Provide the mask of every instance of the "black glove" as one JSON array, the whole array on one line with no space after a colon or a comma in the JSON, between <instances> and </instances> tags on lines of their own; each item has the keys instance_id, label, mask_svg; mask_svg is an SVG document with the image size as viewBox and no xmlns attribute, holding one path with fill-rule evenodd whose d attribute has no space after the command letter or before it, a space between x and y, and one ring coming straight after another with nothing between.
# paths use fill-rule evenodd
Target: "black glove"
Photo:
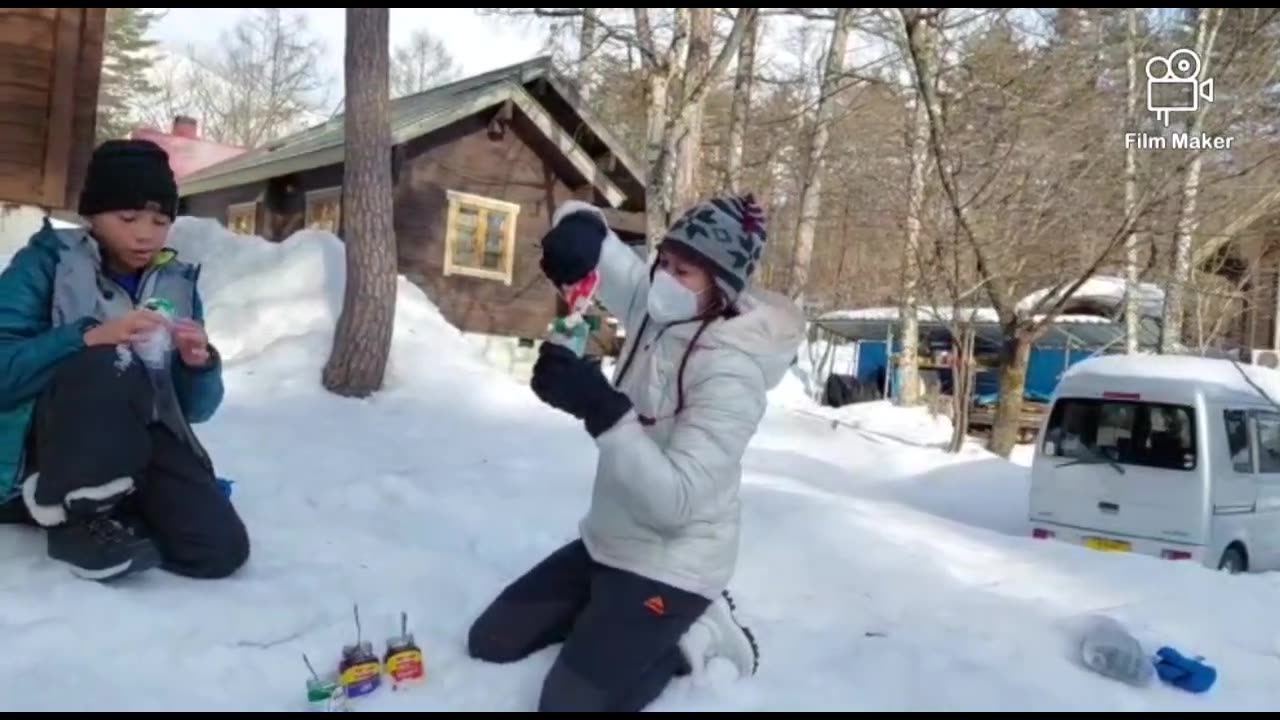
<instances>
[{"instance_id":1,"label":"black glove","mask_svg":"<svg viewBox=\"0 0 1280 720\"><path fill-rule=\"evenodd\" d=\"M541 267L545 275L557 286L570 285L580 280L596 267L600 258L602 246L608 229L598 215L587 211L579 211L565 217L543 237Z\"/></svg>"},{"instance_id":2,"label":"black glove","mask_svg":"<svg viewBox=\"0 0 1280 720\"><path fill-rule=\"evenodd\" d=\"M536 395L544 402L583 420L591 437L597 437L615 425L632 407L631 401L622 393L613 388L599 368L560 345L544 341L539 350L539 358L534 365L531 386Z\"/></svg>"}]
</instances>

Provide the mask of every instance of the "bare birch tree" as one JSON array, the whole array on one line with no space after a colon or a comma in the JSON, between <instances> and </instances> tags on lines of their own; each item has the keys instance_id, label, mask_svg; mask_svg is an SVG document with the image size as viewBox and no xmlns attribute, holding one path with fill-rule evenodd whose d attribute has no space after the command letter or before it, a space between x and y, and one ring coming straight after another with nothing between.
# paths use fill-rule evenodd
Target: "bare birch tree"
<instances>
[{"instance_id":1,"label":"bare birch tree","mask_svg":"<svg viewBox=\"0 0 1280 720\"><path fill-rule=\"evenodd\" d=\"M908 134L909 178L907 193L904 246L902 256L901 326L902 350L899 363L901 382L900 401L904 406L918 403L919 377L918 345L919 339L918 308L920 276L920 241L925 192L926 165L928 158L929 117L919 92L911 92L909 104L910 108ZM926 23L917 30L922 35L916 40L921 51L931 54L936 51Z\"/></svg>"},{"instance_id":2,"label":"bare birch tree","mask_svg":"<svg viewBox=\"0 0 1280 720\"><path fill-rule=\"evenodd\" d=\"M197 108L191 114L200 116L205 136L217 141L249 148L259 147L306 124L306 116L327 106L326 78L320 72L325 45L311 33L307 17L294 8L260 8L242 17L212 50L193 52L192 59L197 67L186 78Z\"/></svg>"},{"instance_id":3,"label":"bare birch tree","mask_svg":"<svg viewBox=\"0 0 1280 720\"><path fill-rule=\"evenodd\" d=\"M649 246L653 247L670 223L675 210L674 177L678 140L686 131L717 79L722 76L730 60L736 53L748 26L759 9L743 8L738 10L731 30L714 61L704 73L693 75L687 71L692 18L690 9L680 8L675 9L675 27L670 45L662 52L658 51L647 8L635 8L635 33L646 74L646 100L650 106L646 120L647 156L649 173L646 194L646 229Z\"/></svg>"},{"instance_id":4,"label":"bare birch tree","mask_svg":"<svg viewBox=\"0 0 1280 720\"><path fill-rule=\"evenodd\" d=\"M1183 174L1181 206L1176 228L1172 275L1166 288L1160 345L1161 352L1171 353L1182 344L1185 288L1190 284L1192 272L1192 238L1198 223L1196 208L1201 180L1202 154L1197 152L1192 155ZM1210 62L1216 38L1224 16L1221 9L1199 8L1197 12L1195 50L1201 61L1200 76L1207 76L1212 66ZM1197 111L1191 113L1187 121L1187 131L1190 136L1198 136L1203 131L1208 104L1200 104Z\"/></svg>"},{"instance_id":5,"label":"bare birch tree","mask_svg":"<svg viewBox=\"0 0 1280 720\"><path fill-rule=\"evenodd\" d=\"M742 170L746 129L751 109L753 88L755 83L756 65L756 52L762 20L758 13L749 22L738 52L730 111L725 142L726 157L721 188L730 192L740 192L742 188Z\"/></svg>"},{"instance_id":6,"label":"bare birch tree","mask_svg":"<svg viewBox=\"0 0 1280 720\"><path fill-rule=\"evenodd\" d=\"M672 201L673 211L691 206L697 200L699 176L701 168L702 133L704 120L704 102L700 99L685 109L683 122L677 131ZM683 83L696 82L708 75L712 59L711 54L714 26L712 8L689 8L689 38L684 73L680 80L680 93L684 92Z\"/></svg>"},{"instance_id":7,"label":"bare birch tree","mask_svg":"<svg viewBox=\"0 0 1280 720\"><path fill-rule=\"evenodd\" d=\"M580 27L577 59L578 65L576 77L579 91L585 100L590 98L594 76L593 67L596 53L599 43L598 37L600 33L598 10L594 8L583 8Z\"/></svg>"},{"instance_id":8,"label":"bare birch tree","mask_svg":"<svg viewBox=\"0 0 1280 720\"><path fill-rule=\"evenodd\" d=\"M788 295L802 307L813 252L814 238L820 207L823 175L831 124L836 105L836 95L842 83L853 17L853 9L839 8L835 10L834 23L825 59L820 94L815 110L807 146L805 172L800 189L799 213L793 246Z\"/></svg>"},{"instance_id":9,"label":"bare birch tree","mask_svg":"<svg viewBox=\"0 0 1280 720\"><path fill-rule=\"evenodd\" d=\"M1126 325L1125 348L1128 355L1139 351L1140 310L1139 283L1138 235L1136 227L1128 232L1125 239L1125 271L1126 287L1124 316ZM1139 81L1137 68L1138 56L1138 32L1137 9L1130 8L1125 10L1126 18L1126 101L1125 124L1126 132L1137 132L1138 126L1137 110L1139 97L1138 88ZM1125 143L1125 167L1124 190L1125 210L1126 216L1133 215L1137 201L1137 144Z\"/></svg>"}]
</instances>

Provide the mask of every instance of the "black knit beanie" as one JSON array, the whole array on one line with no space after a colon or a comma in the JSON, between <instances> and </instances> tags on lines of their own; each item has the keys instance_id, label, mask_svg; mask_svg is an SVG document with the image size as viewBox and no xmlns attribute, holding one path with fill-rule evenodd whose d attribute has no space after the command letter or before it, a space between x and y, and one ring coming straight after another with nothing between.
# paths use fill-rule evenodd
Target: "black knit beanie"
<instances>
[{"instance_id":1,"label":"black knit beanie","mask_svg":"<svg viewBox=\"0 0 1280 720\"><path fill-rule=\"evenodd\" d=\"M158 211L172 218L176 217L178 200L177 184L169 163L168 153L155 143L147 140L123 140L113 139L104 142L96 148L90 160L79 200L78 214L86 218L96 213L121 210L144 210L150 202L155 204Z\"/></svg>"}]
</instances>

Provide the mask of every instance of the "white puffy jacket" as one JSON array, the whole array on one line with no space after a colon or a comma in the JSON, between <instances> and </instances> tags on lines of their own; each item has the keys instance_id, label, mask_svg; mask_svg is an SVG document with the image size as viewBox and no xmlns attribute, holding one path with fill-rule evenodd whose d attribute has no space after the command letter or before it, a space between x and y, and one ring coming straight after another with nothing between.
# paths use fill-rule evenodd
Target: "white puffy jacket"
<instances>
[{"instance_id":1,"label":"white puffy jacket","mask_svg":"<svg viewBox=\"0 0 1280 720\"><path fill-rule=\"evenodd\" d=\"M765 411L768 391L780 381L798 351L805 329L803 314L786 297L760 289L749 289L739 297L737 318L714 320L699 336L683 373L684 408L677 416L677 372L700 322L689 322L660 327L650 319L642 336L638 332L646 316L649 266L611 232L605 240L598 268L601 278L598 296L605 308L622 322L627 334L616 374L635 350L628 370L612 380L635 407L596 440L600 452L590 508L579 528L585 545L595 561L645 576L693 593L713 597L727 586L735 570L739 542L741 461ZM600 212L587 204L569 201L557 210L553 222L579 209ZM655 422L642 425L641 415Z\"/></svg>"}]
</instances>

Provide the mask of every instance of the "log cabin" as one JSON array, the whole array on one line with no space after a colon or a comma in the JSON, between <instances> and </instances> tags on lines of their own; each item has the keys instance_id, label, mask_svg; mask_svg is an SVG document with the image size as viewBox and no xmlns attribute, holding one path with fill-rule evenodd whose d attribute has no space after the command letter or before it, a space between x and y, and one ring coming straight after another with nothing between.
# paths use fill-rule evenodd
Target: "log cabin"
<instances>
[{"instance_id":1,"label":"log cabin","mask_svg":"<svg viewBox=\"0 0 1280 720\"><path fill-rule=\"evenodd\" d=\"M527 348L542 336L561 302L539 268L540 243L556 207L567 198L583 199L603 209L612 228L627 242L643 248L645 182L642 169L605 125L589 111L570 83L554 70L549 58L541 57L391 101L393 214L400 272L423 289L449 322L468 334L514 339ZM301 228L323 229L342 237L343 117L338 117L185 177L180 184L182 214L217 219L234 231L280 242ZM618 339L610 318L605 318L588 351L595 355L615 354Z\"/></svg>"},{"instance_id":2,"label":"log cabin","mask_svg":"<svg viewBox=\"0 0 1280 720\"><path fill-rule=\"evenodd\" d=\"M0 202L7 206L39 207L46 212L73 209L93 149L104 40L106 8L0 8Z\"/></svg>"}]
</instances>

